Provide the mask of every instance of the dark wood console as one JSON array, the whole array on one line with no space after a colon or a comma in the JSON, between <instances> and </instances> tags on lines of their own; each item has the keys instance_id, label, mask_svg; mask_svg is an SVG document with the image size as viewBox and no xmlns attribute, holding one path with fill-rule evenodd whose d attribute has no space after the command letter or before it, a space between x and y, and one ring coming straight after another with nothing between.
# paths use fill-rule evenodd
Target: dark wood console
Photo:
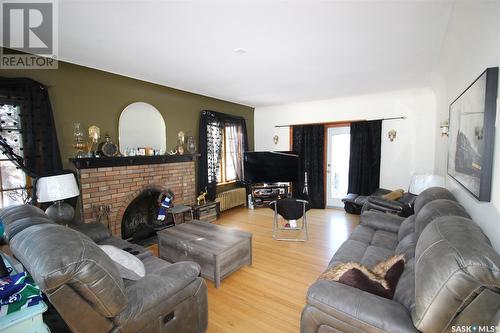
<instances>
[{"instance_id":1,"label":"dark wood console","mask_svg":"<svg viewBox=\"0 0 500 333\"><path fill-rule=\"evenodd\" d=\"M275 200L287 197L290 191L290 183L276 183L274 184L254 184L250 185L248 189L251 195L252 203L252 207L267 207L269 203Z\"/></svg>"}]
</instances>

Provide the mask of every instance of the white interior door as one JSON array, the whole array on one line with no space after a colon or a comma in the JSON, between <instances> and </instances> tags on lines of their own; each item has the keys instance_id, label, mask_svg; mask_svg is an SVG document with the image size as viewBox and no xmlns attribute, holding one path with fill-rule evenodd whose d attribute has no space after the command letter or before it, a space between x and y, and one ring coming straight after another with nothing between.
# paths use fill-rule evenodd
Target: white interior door
<instances>
[{"instance_id":1,"label":"white interior door","mask_svg":"<svg viewBox=\"0 0 500 333\"><path fill-rule=\"evenodd\" d=\"M327 172L327 207L343 207L341 200L347 193L348 182L350 147L350 129L349 125L344 127L329 127L327 133Z\"/></svg>"}]
</instances>

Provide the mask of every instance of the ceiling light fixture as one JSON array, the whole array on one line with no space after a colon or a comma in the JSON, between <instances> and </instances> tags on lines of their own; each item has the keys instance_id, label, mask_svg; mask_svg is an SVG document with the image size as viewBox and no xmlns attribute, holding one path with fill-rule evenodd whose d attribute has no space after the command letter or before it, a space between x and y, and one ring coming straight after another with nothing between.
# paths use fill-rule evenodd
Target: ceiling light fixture
<instances>
[{"instance_id":1,"label":"ceiling light fixture","mask_svg":"<svg viewBox=\"0 0 500 333\"><path fill-rule=\"evenodd\" d=\"M234 51L235 53L240 54L245 54L247 51L245 49L241 48L236 48Z\"/></svg>"}]
</instances>

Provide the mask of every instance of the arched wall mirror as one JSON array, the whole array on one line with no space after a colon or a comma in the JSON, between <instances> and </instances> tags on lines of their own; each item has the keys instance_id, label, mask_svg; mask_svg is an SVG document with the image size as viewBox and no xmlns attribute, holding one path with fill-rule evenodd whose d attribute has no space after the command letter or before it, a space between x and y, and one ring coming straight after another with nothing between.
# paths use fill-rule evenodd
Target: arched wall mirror
<instances>
[{"instance_id":1,"label":"arched wall mirror","mask_svg":"<svg viewBox=\"0 0 500 333\"><path fill-rule=\"evenodd\" d=\"M166 127L165 122L160 112L153 106L147 103L141 102L136 102L127 106L122 112L119 119L119 141L120 151L123 155L127 149L135 149L141 147L149 147L158 150L162 153L166 153Z\"/></svg>"}]
</instances>

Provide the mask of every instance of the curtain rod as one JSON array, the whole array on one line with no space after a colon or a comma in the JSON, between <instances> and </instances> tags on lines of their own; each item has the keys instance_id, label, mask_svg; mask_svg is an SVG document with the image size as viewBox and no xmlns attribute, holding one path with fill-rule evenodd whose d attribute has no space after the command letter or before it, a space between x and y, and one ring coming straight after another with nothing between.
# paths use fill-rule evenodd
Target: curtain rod
<instances>
[{"instance_id":1,"label":"curtain rod","mask_svg":"<svg viewBox=\"0 0 500 333\"><path fill-rule=\"evenodd\" d=\"M349 123L365 121L371 121L382 120L380 121L389 120L399 120L406 119L406 116L399 116L401 117L396 117L384 118L365 120L367 119L357 120L349 120L339 121L329 122L309 123L298 124L282 125L275 125L275 128L283 127L287 127L305 125L320 125L324 124L341 123Z\"/></svg>"}]
</instances>

